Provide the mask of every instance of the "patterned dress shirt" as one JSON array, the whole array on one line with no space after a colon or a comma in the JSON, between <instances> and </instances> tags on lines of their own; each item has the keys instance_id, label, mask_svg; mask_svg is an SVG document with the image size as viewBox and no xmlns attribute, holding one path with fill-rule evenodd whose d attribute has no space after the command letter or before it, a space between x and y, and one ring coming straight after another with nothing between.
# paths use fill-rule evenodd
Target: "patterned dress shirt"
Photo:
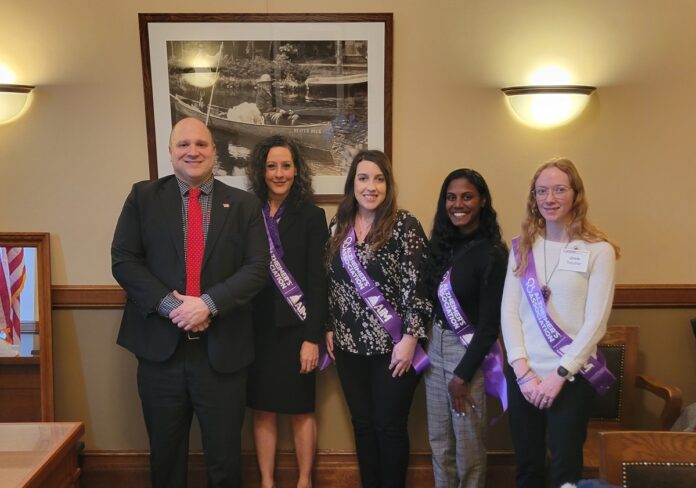
<instances>
[{"instance_id":1,"label":"patterned dress shirt","mask_svg":"<svg viewBox=\"0 0 696 488\"><path fill-rule=\"evenodd\" d=\"M210 217L214 185L214 178L211 176L206 182L200 185L201 193L199 199L201 206L203 217L203 228L204 244L207 240L207 236L210 223ZM186 260L186 244L188 236L188 203L190 186L177 178L176 180L181 194L182 223L184 236L184 251ZM183 303L181 300L175 298L173 293L169 293L161 300L157 310L160 315L167 318L171 312ZM208 307L212 316L216 316L218 312L217 308L211 297L207 294L202 294L201 298Z\"/></svg>"}]
</instances>

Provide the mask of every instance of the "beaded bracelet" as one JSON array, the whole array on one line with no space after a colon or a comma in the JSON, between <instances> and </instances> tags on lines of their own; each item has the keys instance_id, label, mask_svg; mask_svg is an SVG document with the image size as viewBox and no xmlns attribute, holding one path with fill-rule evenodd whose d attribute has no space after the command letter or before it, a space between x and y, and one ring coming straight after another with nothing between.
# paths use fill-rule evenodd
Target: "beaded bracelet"
<instances>
[{"instance_id":1,"label":"beaded bracelet","mask_svg":"<svg viewBox=\"0 0 696 488\"><path fill-rule=\"evenodd\" d=\"M531 368L528 368L523 375L520 376L516 378L516 381L519 381L523 379L531 372L532 372Z\"/></svg>"},{"instance_id":2,"label":"beaded bracelet","mask_svg":"<svg viewBox=\"0 0 696 488\"><path fill-rule=\"evenodd\" d=\"M524 375L521 379L516 380L516 381L519 387L537 378L536 374L529 377L530 378L524 379Z\"/></svg>"}]
</instances>

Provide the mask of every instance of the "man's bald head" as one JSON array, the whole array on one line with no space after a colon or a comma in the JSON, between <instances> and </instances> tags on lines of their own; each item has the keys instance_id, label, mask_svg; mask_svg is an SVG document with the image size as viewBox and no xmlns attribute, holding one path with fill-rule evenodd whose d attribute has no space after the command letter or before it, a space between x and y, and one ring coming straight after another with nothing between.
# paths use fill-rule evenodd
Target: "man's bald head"
<instances>
[{"instance_id":1,"label":"man's bald head","mask_svg":"<svg viewBox=\"0 0 696 488\"><path fill-rule=\"evenodd\" d=\"M204 123L195 118L185 118L176 123L170 134L169 147L170 157L175 175L190 186L195 187L199 186L211 177L215 158L215 147L210 130Z\"/></svg>"}]
</instances>

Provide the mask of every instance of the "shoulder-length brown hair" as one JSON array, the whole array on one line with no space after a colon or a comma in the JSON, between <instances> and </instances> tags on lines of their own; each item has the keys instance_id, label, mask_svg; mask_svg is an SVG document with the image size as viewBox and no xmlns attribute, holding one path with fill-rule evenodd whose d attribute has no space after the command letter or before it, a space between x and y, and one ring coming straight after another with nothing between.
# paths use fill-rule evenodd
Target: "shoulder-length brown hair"
<instances>
[{"instance_id":1,"label":"shoulder-length brown hair","mask_svg":"<svg viewBox=\"0 0 696 488\"><path fill-rule=\"evenodd\" d=\"M588 203L582 179L577 169L571 160L566 158L554 158L540 165L530 182L526 208L526 216L522 223L518 247L518 262L514 273L519 276L526 271L528 263L528 255L537 236L545 234L546 222L539 211L534 193L536 182L542 171L548 168L555 167L568 175L574 198L571 210L571 219L567 230L570 239L580 239L590 242L606 241L613 246L617 259L620 255L620 248L614 243L600 230L587 219Z\"/></svg>"},{"instance_id":2,"label":"shoulder-length brown hair","mask_svg":"<svg viewBox=\"0 0 696 488\"><path fill-rule=\"evenodd\" d=\"M338 207L334 222L335 228L332 236L328 242L327 263L330 263L340 247L349 230L353 225L358 206L354 191L354 185L358 164L363 161L370 161L377 165L384 176L387 188L385 199L376 210L376 215L370 230L365 239L372 251L379 249L390 238L396 218L397 205L396 200L396 190L391 163L389 159L382 151L374 150L364 150L356 154L351 163L344 186L344 197Z\"/></svg>"}]
</instances>

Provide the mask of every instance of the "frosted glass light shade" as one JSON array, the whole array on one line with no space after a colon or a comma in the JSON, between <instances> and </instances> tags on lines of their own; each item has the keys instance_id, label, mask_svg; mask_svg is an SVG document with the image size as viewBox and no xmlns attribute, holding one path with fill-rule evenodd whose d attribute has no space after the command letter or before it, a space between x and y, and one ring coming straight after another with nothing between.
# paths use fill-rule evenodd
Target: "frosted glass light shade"
<instances>
[{"instance_id":1,"label":"frosted glass light shade","mask_svg":"<svg viewBox=\"0 0 696 488\"><path fill-rule=\"evenodd\" d=\"M579 85L535 85L533 86L522 86L510 87L501 89L506 95L510 107L519 120L525 124L539 128L548 128L558 126L566 123L578 116L584 109L588 102L591 93L597 89L591 86Z\"/></svg>"},{"instance_id":2,"label":"frosted glass light shade","mask_svg":"<svg viewBox=\"0 0 696 488\"><path fill-rule=\"evenodd\" d=\"M33 86L26 85L0 84L0 124L8 122L20 115L26 104L29 94L33 90Z\"/></svg>"}]
</instances>

